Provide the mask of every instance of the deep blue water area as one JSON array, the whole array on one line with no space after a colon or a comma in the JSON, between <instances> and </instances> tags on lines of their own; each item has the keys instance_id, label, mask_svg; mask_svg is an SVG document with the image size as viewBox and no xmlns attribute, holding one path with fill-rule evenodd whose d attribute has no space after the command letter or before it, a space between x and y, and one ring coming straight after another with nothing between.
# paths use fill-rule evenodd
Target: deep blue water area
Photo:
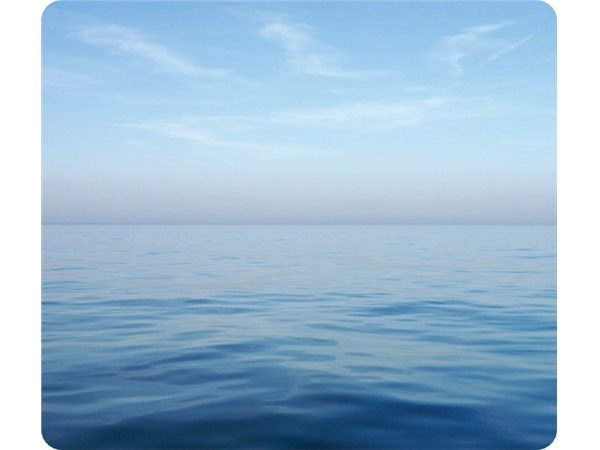
<instances>
[{"instance_id":1,"label":"deep blue water area","mask_svg":"<svg viewBox=\"0 0 600 450\"><path fill-rule=\"evenodd\" d=\"M43 225L42 244L42 434L49 445L59 449L203 449L207 448L364 449L540 449L552 443L556 430L556 226L331 226Z\"/></svg>"}]
</instances>

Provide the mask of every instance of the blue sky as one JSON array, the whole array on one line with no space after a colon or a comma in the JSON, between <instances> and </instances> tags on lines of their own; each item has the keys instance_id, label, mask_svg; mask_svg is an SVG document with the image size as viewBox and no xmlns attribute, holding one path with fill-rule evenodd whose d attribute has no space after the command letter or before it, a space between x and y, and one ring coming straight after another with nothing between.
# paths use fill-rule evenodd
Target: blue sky
<instances>
[{"instance_id":1,"label":"blue sky","mask_svg":"<svg viewBox=\"0 0 600 450\"><path fill-rule=\"evenodd\" d=\"M46 8L42 20L42 220L51 223L556 223L556 20L553 10L543 2L460 3L354 2L262 2L170 3L57 2Z\"/></svg>"}]
</instances>

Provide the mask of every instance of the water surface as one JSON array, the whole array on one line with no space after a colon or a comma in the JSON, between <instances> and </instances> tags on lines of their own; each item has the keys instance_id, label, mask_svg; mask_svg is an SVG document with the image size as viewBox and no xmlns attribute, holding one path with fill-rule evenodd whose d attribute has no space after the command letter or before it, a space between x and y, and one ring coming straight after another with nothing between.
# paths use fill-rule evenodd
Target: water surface
<instances>
[{"instance_id":1,"label":"water surface","mask_svg":"<svg viewBox=\"0 0 600 450\"><path fill-rule=\"evenodd\" d=\"M556 227L550 226L147 226L47 225L43 227L42 320L42 432L49 445L61 449L340 448L449 449L540 449L550 444L556 432Z\"/></svg>"}]
</instances>

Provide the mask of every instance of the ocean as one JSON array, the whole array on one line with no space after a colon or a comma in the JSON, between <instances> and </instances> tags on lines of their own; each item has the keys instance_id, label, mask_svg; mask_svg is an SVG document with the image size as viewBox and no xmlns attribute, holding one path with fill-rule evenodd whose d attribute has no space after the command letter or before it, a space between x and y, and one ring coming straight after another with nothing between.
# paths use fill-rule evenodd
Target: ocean
<instances>
[{"instance_id":1,"label":"ocean","mask_svg":"<svg viewBox=\"0 0 600 450\"><path fill-rule=\"evenodd\" d=\"M42 230L42 434L49 445L58 449L439 449L542 449L553 441L556 431L556 226L235 225L43 225Z\"/></svg>"}]
</instances>

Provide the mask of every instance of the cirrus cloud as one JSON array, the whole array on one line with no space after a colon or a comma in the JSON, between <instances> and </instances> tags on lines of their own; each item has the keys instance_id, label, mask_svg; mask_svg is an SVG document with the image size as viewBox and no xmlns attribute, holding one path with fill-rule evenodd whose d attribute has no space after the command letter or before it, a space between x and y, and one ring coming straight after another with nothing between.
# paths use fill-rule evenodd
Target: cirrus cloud
<instances>
[{"instance_id":1,"label":"cirrus cloud","mask_svg":"<svg viewBox=\"0 0 600 450\"><path fill-rule=\"evenodd\" d=\"M516 23L511 21L469 27L456 34L445 36L439 41L438 48L433 54L429 55L440 62L449 66L453 75L461 75L465 73L467 59L474 60L475 68L478 68L514 50L531 38L533 34L518 40L497 36L498 32Z\"/></svg>"},{"instance_id":2,"label":"cirrus cloud","mask_svg":"<svg viewBox=\"0 0 600 450\"><path fill-rule=\"evenodd\" d=\"M312 28L305 24L287 22L280 18L269 20L260 30L261 37L274 43L283 48L289 65L300 73L337 78L359 78L365 75L374 75L384 73L377 71L364 71L348 70L342 66L346 58L339 50L321 42L313 36Z\"/></svg>"},{"instance_id":3,"label":"cirrus cloud","mask_svg":"<svg viewBox=\"0 0 600 450\"><path fill-rule=\"evenodd\" d=\"M191 62L186 58L168 47L151 41L138 30L114 24L83 26L75 35L81 40L89 44L115 52L136 57L153 63L157 69L175 74L206 77L221 77L227 74L228 70L204 68Z\"/></svg>"},{"instance_id":4,"label":"cirrus cloud","mask_svg":"<svg viewBox=\"0 0 600 450\"><path fill-rule=\"evenodd\" d=\"M440 113L454 100L438 97L412 101L388 102L357 102L327 107L299 110L293 110L276 113L270 116L270 120L276 123L289 125L312 126L322 128L363 130L372 131L384 131L414 125L433 116L436 112Z\"/></svg>"}]
</instances>

